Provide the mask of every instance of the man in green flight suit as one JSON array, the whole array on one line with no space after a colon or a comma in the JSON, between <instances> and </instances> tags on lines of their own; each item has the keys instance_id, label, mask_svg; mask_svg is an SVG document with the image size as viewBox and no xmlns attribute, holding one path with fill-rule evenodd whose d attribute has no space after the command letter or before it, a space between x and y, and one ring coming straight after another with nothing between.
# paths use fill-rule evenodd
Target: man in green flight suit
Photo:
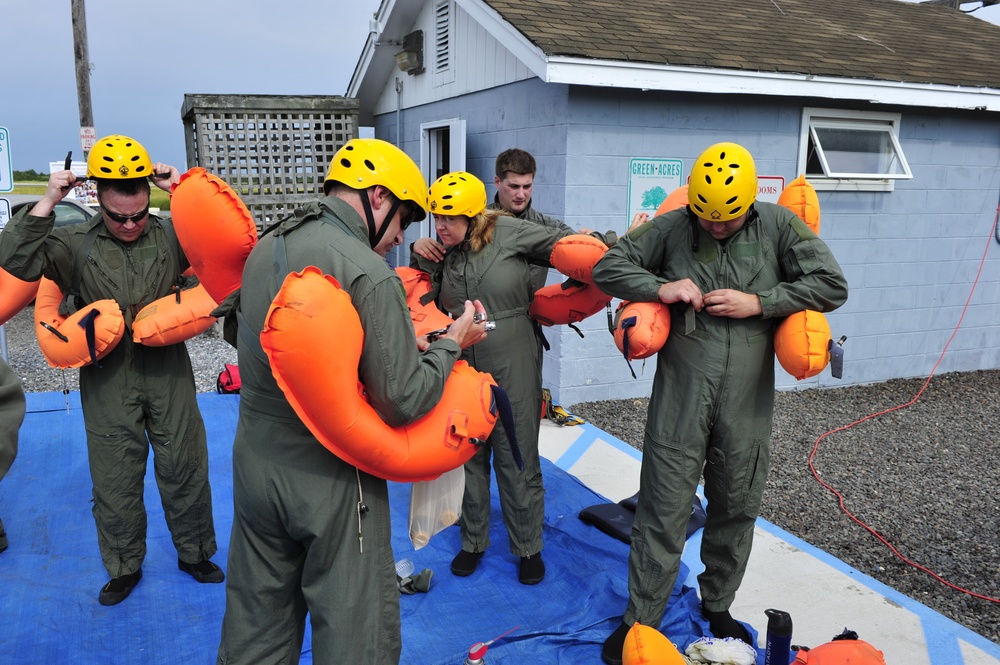
<instances>
[{"instance_id":1,"label":"man in green flight suit","mask_svg":"<svg viewBox=\"0 0 1000 665\"><path fill-rule=\"evenodd\" d=\"M693 495L703 473L708 502L701 554L706 569L699 577L703 613L715 637L732 637L750 643L749 631L728 613L746 568L768 469L774 395L774 331L781 318L806 309L828 313L847 300L847 280L827 246L795 215L781 206L755 201L757 192L756 166L750 153L735 143L720 143L707 148L692 167L688 208L669 212L629 232L597 265L592 273L596 284L608 294L631 301L659 301L671 305L671 333L658 355L645 432L639 494L629 557L629 602L621 624L605 642L601 656L607 664L621 664L624 639L632 623L658 627L679 570Z\"/></svg>"},{"instance_id":2,"label":"man in green flight suit","mask_svg":"<svg viewBox=\"0 0 1000 665\"><path fill-rule=\"evenodd\" d=\"M377 139L353 139L334 155L324 186L325 198L302 207L260 239L244 266L240 307L238 354L242 381L239 420L233 450L234 486L234 521L230 544L226 604L218 662L259 664L299 662L307 612L311 618L313 662L319 664L386 665L399 662L401 648L399 595L391 546L387 483L336 457L312 435L280 390L259 340L268 309L287 274L312 265L337 279L357 311L365 335L358 375L371 405L390 427L401 427L418 419L439 403L446 380L462 349L485 338L485 322L473 322L475 312L486 313L479 302L464 301L463 312L439 340L416 339L401 281L383 258L402 238L403 229L426 216L427 186L419 169L407 155L393 145ZM328 343L337 344L334 330Z\"/></svg>"},{"instance_id":3,"label":"man in green flight suit","mask_svg":"<svg viewBox=\"0 0 1000 665\"><path fill-rule=\"evenodd\" d=\"M147 518L142 497L149 449L153 448L155 476L170 533L178 555L178 567L203 583L223 582L224 574L209 558L217 551L208 474L207 436L197 404L193 372L185 344L155 347L133 342L130 328L137 312L148 304L173 292L188 265L171 227L149 212L150 179L166 192L180 177L175 167L152 162L143 146L129 137L114 135L100 139L88 155L88 177L95 179L102 212L86 223L54 228L54 206L66 196L77 178L69 169L51 174L43 199L15 215L0 235L0 266L23 281L51 278L68 297L59 309L64 316L96 300L114 299L121 309L127 329L120 342L97 364L88 364L80 369L80 389L93 487L93 510L103 564L112 578L99 592L99 603L112 606L125 599L140 580L146 551Z\"/></svg>"},{"instance_id":4,"label":"man in green flight suit","mask_svg":"<svg viewBox=\"0 0 1000 665\"><path fill-rule=\"evenodd\" d=\"M0 359L0 481L4 477L11 466L17 454L18 438L18 431L25 415L26 405L24 393L19 379L10 367ZM0 553L8 548L8 539L1 519L0 522Z\"/></svg>"}]
</instances>

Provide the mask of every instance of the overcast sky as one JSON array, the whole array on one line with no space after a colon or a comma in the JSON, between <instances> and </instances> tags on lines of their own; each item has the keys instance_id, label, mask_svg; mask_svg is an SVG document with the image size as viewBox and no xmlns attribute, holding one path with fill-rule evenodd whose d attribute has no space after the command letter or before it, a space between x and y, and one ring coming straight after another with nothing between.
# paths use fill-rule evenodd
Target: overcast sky
<instances>
[{"instance_id":1,"label":"overcast sky","mask_svg":"<svg viewBox=\"0 0 1000 665\"><path fill-rule=\"evenodd\" d=\"M344 95L368 34L369 20L380 5L379 0L172 0L164 2L141 0L92 0L86 4L89 59L93 66L91 81L92 108L97 135L126 134L144 143L152 159L187 168L180 111L185 93ZM63 160L68 150L81 157L70 0L3 0L0 9L0 41L4 54L0 84L0 126L8 128L14 170L47 171L50 160ZM975 12L974 16L1000 24L1000 5Z\"/></svg>"},{"instance_id":2,"label":"overcast sky","mask_svg":"<svg viewBox=\"0 0 1000 665\"><path fill-rule=\"evenodd\" d=\"M86 12L93 117L97 135L124 134L143 142L152 159L187 168L180 111L185 93L344 95L368 34L370 19L379 6L379 0L210 0L88 0ZM0 43L4 55L0 83L0 125L9 130L13 169L47 172L50 160L63 160L70 149L76 159L82 159L70 0L1 0L0 5Z\"/></svg>"}]
</instances>

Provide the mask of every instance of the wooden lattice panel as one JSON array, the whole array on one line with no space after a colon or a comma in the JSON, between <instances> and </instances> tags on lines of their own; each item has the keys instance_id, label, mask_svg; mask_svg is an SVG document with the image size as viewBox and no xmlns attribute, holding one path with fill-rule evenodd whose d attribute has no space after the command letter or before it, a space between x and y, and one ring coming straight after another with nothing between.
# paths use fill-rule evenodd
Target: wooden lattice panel
<instances>
[{"instance_id":1,"label":"wooden lattice panel","mask_svg":"<svg viewBox=\"0 0 1000 665\"><path fill-rule=\"evenodd\" d=\"M259 230L291 213L295 206L314 199L322 193L322 183L333 155L348 141L358 135L358 100L341 97L318 97L186 95L183 113L189 167L200 166L223 179L238 193L253 214Z\"/></svg>"}]
</instances>

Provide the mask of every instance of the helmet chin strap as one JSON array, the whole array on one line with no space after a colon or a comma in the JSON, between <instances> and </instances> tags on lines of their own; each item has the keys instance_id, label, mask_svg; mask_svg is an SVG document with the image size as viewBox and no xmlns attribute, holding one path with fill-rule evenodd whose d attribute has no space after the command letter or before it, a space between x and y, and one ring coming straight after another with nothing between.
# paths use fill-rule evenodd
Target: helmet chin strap
<instances>
[{"instance_id":1,"label":"helmet chin strap","mask_svg":"<svg viewBox=\"0 0 1000 665\"><path fill-rule=\"evenodd\" d=\"M365 190L358 190L366 213L370 246L374 249L384 236L389 226L389 223L401 205L402 202L398 199L394 200L388 215L386 216L380 229L376 230L376 226L372 207L367 195L367 189Z\"/></svg>"}]
</instances>

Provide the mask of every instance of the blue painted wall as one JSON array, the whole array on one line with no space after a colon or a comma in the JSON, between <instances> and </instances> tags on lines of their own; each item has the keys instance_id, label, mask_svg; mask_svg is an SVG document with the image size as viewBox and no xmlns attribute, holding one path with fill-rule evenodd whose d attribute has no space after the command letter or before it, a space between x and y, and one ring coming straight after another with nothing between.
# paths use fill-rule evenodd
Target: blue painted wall
<instances>
[{"instance_id":1,"label":"blue painted wall","mask_svg":"<svg viewBox=\"0 0 1000 665\"><path fill-rule=\"evenodd\" d=\"M850 280L851 292L847 305L827 315L834 337L847 334L845 376L834 380L828 372L799 383L778 367L778 388L830 387L928 375L955 334L936 372L1000 369L1000 279L993 225L1000 196L1000 122L982 113L879 107L871 110L902 113L900 139L914 175L912 180L897 181L893 192L819 192L822 214L821 236L829 243ZM533 206L576 227L622 230L627 225L628 160L639 156L683 159L685 179L695 158L707 145L724 139L741 143L755 155L759 174L783 176L786 183L795 178L802 107L842 108L821 101L687 95L550 85L535 79L402 111L403 147L412 155L419 154L419 123L457 116L467 119L467 168L491 184L495 154L513 145L532 151L539 164ZM560 404L648 395L654 364L651 358L639 380L634 380L608 333L604 313L581 323L584 339L566 327L546 330L552 349L545 360L545 381ZM396 117L392 114L377 118L376 136L395 140ZM985 256L977 287L972 286ZM639 375L642 362L632 364Z\"/></svg>"}]
</instances>

